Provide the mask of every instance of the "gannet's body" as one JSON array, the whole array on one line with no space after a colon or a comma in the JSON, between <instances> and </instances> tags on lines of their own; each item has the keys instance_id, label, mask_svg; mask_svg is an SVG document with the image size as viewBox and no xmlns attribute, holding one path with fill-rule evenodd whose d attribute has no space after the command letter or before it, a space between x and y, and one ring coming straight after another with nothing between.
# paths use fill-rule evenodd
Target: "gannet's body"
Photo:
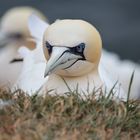
<instances>
[{"instance_id":1,"label":"gannet's body","mask_svg":"<svg viewBox=\"0 0 140 140\"><path fill-rule=\"evenodd\" d=\"M77 89L77 87L80 93L88 94L92 93L94 89L102 88L109 84L107 83L103 83L106 81L102 81L102 79L98 71L98 66L100 58L102 46L102 44L100 36L97 30L90 24L84 21L80 20L59 20L54 23L47 28L46 30L42 31L43 33L43 47L47 65L46 68L45 72L45 76L48 76L48 79L46 83L45 83L41 92L46 92L52 90L54 90L48 93L53 94L55 93L60 94L64 94L65 92L69 92L69 88L73 91ZM121 95L119 90L116 95L120 98L125 98L124 94ZM110 79L108 79L109 83L110 84L111 83ZM113 82L112 86L116 83L114 82ZM36 26L40 26L38 25L36 24Z\"/></svg>"},{"instance_id":2,"label":"gannet's body","mask_svg":"<svg viewBox=\"0 0 140 140\"><path fill-rule=\"evenodd\" d=\"M103 51L101 58L101 61L99 67L99 69L101 65L103 65L108 73L110 73L111 77L112 77L121 83L122 86L126 94L127 93L128 93L129 86L131 77L134 70L134 76L131 89L130 98L131 99L136 99L140 98L140 65L137 64L129 60L120 60L119 56L118 55L114 53L110 53L104 50Z\"/></svg>"},{"instance_id":3,"label":"gannet's body","mask_svg":"<svg viewBox=\"0 0 140 140\"><path fill-rule=\"evenodd\" d=\"M0 86L2 85L10 87L13 86L13 85L17 79L22 69L22 58L18 52L18 49L23 45L30 49L34 49L35 48L35 44L31 37L30 33L28 29L28 19L30 15L34 13L44 20L45 18L42 14L35 9L30 7L16 7L18 8L9 9L11 10L7 11L5 15L1 18L0 35Z\"/></svg>"}]
</instances>

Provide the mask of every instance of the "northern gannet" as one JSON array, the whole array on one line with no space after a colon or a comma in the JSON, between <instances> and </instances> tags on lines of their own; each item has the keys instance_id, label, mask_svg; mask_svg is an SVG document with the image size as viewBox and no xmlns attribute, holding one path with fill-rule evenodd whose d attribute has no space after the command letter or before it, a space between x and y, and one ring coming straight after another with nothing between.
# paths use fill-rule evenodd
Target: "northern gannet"
<instances>
[{"instance_id":1,"label":"northern gannet","mask_svg":"<svg viewBox=\"0 0 140 140\"><path fill-rule=\"evenodd\" d=\"M35 91L39 89L41 85L40 83L43 83L44 81L42 74L42 71L44 71L45 63L43 62L47 60L41 59L44 61L39 61L40 58L42 58L42 49L41 51L42 41L43 35L45 31L48 26L48 23L45 23L35 16L31 16L29 20L29 26L32 36L37 39L38 44L39 44L36 50L37 51L32 51L30 54L32 55L27 55L27 56L24 66L24 70L20 77L20 82L18 81L17 83L21 86L18 86L24 90L24 91L28 91L29 94L30 92L31 91ZM134 80L132 86L130 98L133 99L138 98L139 96L139 79L140 75L139 70L140 69L139 66L131 62L121 61L117 55L113 53L109 53L104 50L103 49L101 57L101 61L99 65L99 70L102 81L103 81L108 84L111 89L113 85L113 84L118 81L120 83L124 90L126 95L128 91L129 81L130 83L130 77L134 68L138 68L136 70L136 73L133 80ZM27 81L27 80L31 82L30 78L31 79L34 79L31 86L31 84L23 84L28 82ZM36 65L40 65L37 70L33 68L38 66ZM26 69L29 69L30 66L30 71L27 72ZM35 75L33 74L37 72L38 71L38 74ZM111 77L107 75L111 75L112 79L108 77ZM23 77L31 77L28 79ZM32 63L32 65L31 66L30 59ZM28 65L28 68L25 66ZM112 80L113 81L115 82L112 83ZM36 72L32 72L35 71L37 71ZM44 88L45 90L45 85Z\"/></svg>"},{"instance_id":2,"label":"northern gannet","mask_svg":"<svg viewBox=\"0 0 140 140\"><path fill-rule=\"evenodd\" d=\"M106 75L101 75L98 70L98 66L100 62L101 53L102 49L102 41L99 33L94 26L85 21L81 20L59 20L50 25L45 31L43 35L43 47L44 53L46 60L46 67L44 77L48 76L48 81L44 84L42 92L53 90L49 94L57 93L58 94L62 94L69 91L70 88L73 91L77 89L82 94L87 94L92 93L95 88L97 89L101 88L102 89L106 89L110 90L116 82L112 82L109 78L107 73L103 69L102 72ZM118 89L118 86L113 96L126 100L126 95L124 95L124 92Z\"/></svg>"},{"instance_id":3,"label":"northern gannet","mask_svg":"<svg viewBox=\"0 0 140 140\"><path fill-rule=\"evenodd\" d=\"M18 52L19 47L23 45L30 49L34 49L35 47L35 43L32 39L32 38L28 29L28 19L30 15L34 13L35 14L41 18L43 20L47 19L46 18L44 15L37 10L33 8L29 7L16 7L9 10L5 13L1 19L0 28L0 83L1 87L2 85L10 87L14 84L18 77L21 71L22 67L22 58Z\"/></svg>"}]
</instances>

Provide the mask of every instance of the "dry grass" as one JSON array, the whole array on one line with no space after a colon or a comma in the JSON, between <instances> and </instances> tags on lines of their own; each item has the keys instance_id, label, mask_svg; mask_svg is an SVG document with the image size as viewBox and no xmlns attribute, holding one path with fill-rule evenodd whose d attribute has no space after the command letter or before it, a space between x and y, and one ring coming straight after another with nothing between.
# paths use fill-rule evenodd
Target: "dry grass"
<instances>
[{"instance_id":1,"label":"dry grass","mask_svg":"<svg viewBox=\"0 0 140 140\"><path fill-rule=\"evenodd\" d=\"M52 96L54 97L48 95L44 98L36 95L30 97L21 91L20 90L14 93L10 93L9 91L1 90L0 93L0 98L4 100L10 100L10 105L6 105L0 108L0 140L86 140L120 140L129 140L133 139L138 140L140 139L140 101L130 101L126 103L124 102L117 103L101 96L98 100L88 98L85 100L79 97L77 93L67 93L65 97L59 96Z\"/></svg>"}]
</instances>

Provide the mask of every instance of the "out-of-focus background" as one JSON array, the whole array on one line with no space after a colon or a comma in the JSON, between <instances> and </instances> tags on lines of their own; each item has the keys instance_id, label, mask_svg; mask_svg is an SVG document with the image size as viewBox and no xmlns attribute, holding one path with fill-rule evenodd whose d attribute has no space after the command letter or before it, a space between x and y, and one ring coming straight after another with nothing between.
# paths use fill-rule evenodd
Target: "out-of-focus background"
<instances>
[{"instance_id":1,"label":"out-of-focus background","mask_svg":"<svg viewBox=\"0 0 140 140\"><path fill-rule=\"evenodd\" d=\"M134 62L139 62L140 60L140 1L136 0L137 1L127 0L106 0L108 1L100 0L1 0L0 3L0 16L2 16L8 9L13 7L16 6L32 6L39 9L40 10L47 16L51 23L57 19L71 18L73 19L77 18L86 20L90 22L100 31L103 41L103 47L110 51L114 51L120 55L122 59L130 59L136 61Z\"/></svg>"}]
</instances>

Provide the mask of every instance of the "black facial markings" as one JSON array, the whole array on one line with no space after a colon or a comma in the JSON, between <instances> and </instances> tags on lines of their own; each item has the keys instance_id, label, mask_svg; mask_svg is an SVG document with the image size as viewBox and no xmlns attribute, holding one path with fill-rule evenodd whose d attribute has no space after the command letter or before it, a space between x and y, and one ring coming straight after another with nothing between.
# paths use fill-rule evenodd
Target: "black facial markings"
<instances>
[{"instance_id":1,"label":"black facial markings","mask_svg":"<svg viewBox=\"0 0 140 140\"><path fill-rule=\"evenodd\" d=\"M46 47L48 50L49 56L52 52L53 46L48 43L47 41L46 43Z\"/></svg>"},{"instance_id":2,"label":"black facial markings","mask_svg":"<svg viewBox=\"0 0 140 140\"><path fill-rule=\"evenodd\" d=\"M72 48L71 47L67 47L69 48L69 52L73 54L82 56L83 57L78 59L69 66L65 68L64 69L64 70L69 68L74 65L77 61L82 60L86 60L84 55L85 43L82 43Z\"/></svg>"},{"instance_id":3,"label":"black facial markings","mask_svg":"<svg viewBox=\"0 0 140 140\"><path fill-rule=\"evenodd\" d=\"M74 65L74 64L80 60L86 60L82 58L80 58L78 59L69 66L63 69L64 70L68 69L69 68Z\"/></svg>"},{"instance_id":4,"label":"black facial markings","mask_svg":"<svg viewBox=\"0 0 140 140\"><path fill-rule=\"evenodd\" d=\"M67 52L77 55L79 55L83 57L78 59L69 66L65 68L64 69L64 70L69 68L77 62L77 61L82 60L86 60L84 55L85 43L82 43L76 46L71 48L72 47L63 46L61 47L65 47L69 49L65 51L59 56L59 57L56 61L55 63ZM53 46L48 43L50 42L46 42L46 47L48 50L49 55L51 55L53 48Z\"/></svg>"},{"instance_id":5,"label":"black facial markings","mask_svg":"<svg viewBox=\"0 0 140 140\"><path fill-rule=\"evenodd\" d=\"M82 56L84 59L83 60L85 60L85 56L84 56L85 43L82 43L74 47L71 48L71 47L67 47L66 45L65 47L69 48L69 52L76 55L79 55ZM53 46L49 44L49 42L46 42L46 47L48 49L49 55L52 53ZM64 54L65 52L62 55ZM60 57L62 57L60 56ZM63 46L64 47L64 46Z\"/></svg>"},{"instance_id":6,"label":"black facial markings","mask_svg":"<svg viewBox=\"0 0 140 140\"><path fill-rule=\"evenodd\" d=\"M63 53L69 52L73 54L82 56L82 58L77 59L74 63L69 66L69 67L65 68L66 70L68 68L75 64L77 61L82 60L86 60L84 55L85 43L82 43L72 48L70 47L66 47L70 49L65 51L61 54L61 55L57 60L55 63L65 54Z\"/></svg>"},{"instance_id":7,"label":"black facial markings","mask_svg":"<svg viewBox=\"0 0 140 140\"><path fill-rule=\"evenodd\" d=\"M67 50L65 51L61 54L57 60L57 61L56 60L54 64L66 53L66 52L70 52L71 51Z\"/></svg>"},{"instance_id":8,"label":"black facial markings","mask_svg":"<svg viewBox=\"0 0 140 140\"><path fill-rule=\"evenodd\" d=\"M73 54L82 56L83 60L85 60L84 51L85 47L85 43L82 43L76 46L71 48L72 47L68 47L71 53Z\"/></svg>"},{"instance_id":9,"label":"black facial markings","mask_svg":"<svg viewBox=\"0 0 140 140\"><path fill-rule=\"evenodd\" d=\"M64 70L68 69L69 68L75 64L78 60L78 58L76 61L71 64L71 65L63 69Z\"/></svg>"},{"instance_id":10,"label":"black facial markings","mask_svg":"<svg viewBox=\"0 0 140 140\"><path fill-rule=\"evenodd\" d=\"M23 60L23 58L16 58L12 59L9 63L11 63L22 62Z\"/></svg>"}]
</instances>

